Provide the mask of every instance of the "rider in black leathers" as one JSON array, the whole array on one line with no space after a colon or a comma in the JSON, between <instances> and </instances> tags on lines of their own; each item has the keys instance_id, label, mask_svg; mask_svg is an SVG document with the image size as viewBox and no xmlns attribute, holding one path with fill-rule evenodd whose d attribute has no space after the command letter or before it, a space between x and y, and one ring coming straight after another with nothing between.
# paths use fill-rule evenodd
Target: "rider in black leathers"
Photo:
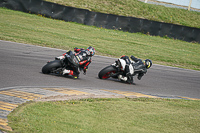
<instances>
[{"instance_id":1,"label":"rider in black leathers","mask_svg":"<svg viewBox=\"0 0 200 133\"><path fill-rule=\"evenodd\" d=\"M91 46L86 49L86 50L82 48L79 48L75 47L74 50L75 54L70 57L70 61L73 65L73 70L69 70L65 69L63 71L63 75L67 74L73 76L74 78L78 78L79 74L80 74L80 70L83 70L84 74L86 74L86 72L88 68L88 67L92 60L91 58L95 53L95 49ZM66 54L62 54L65 56L69 55L65 53ZM64 62L66 61L68 60L64 60Z\"/></svg>"},{"instance_id":2,"label":"rider in black leathers","mask_svg":"<svg viewBox=\"0 0 200 133\"><path fill-rule=\"evenodd\" d=\"M131 56L130 58L135 62L131 62L128 56L121 56L121 60L122 59L126 61L126 64L124 74L125 75L122 75L127 77L127 82L129 83L133 83L133 76L137 74L138 74L138 77L137 77L140 81L142 77L145 73L146 75L147 69L149 69L152 65L152 61L149 59L147 59L143 61L141 59L137 58L132 55ZM130 74L129 65L132 65L134 70L134 74ZM123 81L123 76L122 79Z\"/></svg>"}]
</instances>

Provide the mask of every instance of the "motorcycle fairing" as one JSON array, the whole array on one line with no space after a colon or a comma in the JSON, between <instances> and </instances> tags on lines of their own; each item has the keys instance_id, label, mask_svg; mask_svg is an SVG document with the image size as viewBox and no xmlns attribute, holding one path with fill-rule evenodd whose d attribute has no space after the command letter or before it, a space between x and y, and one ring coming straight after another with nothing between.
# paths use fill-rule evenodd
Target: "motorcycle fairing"
<instances>
[{"instance_id":1,"label":"motorcycle fairing","mask_svg":"<svg viewBox=\"0 0 200 133\"><path fill-rule=\"evenodd\" d=\"M118 59L118 62L119 66L123 72L125 69L126 64L125 60L121 59Z\"/></svg>"}]
</instances>

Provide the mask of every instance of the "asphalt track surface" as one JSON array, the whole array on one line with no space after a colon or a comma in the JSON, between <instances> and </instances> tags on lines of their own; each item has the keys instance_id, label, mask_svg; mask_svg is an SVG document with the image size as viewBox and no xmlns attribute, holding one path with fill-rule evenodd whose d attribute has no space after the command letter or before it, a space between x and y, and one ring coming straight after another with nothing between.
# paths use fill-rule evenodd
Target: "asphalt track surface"
<instances>
[{"instance_id":1,"label":"asphalt track surface","mask_svg":"<svg viewBox=\"0 0 200 133\"><path fill-rule=\"evenodd\" d=\"M159 65L153 64L152 68L148 70L147 74L139 81L135 76L134 80L135 84L131 85L115 80L110 79L108 80L100 80L98 77L98 72L103 68L113 63L117 59L107 57L99 56L95 56L92 58L93 60L89 67L87 74L83 75L81 72L79 79L73 79L65 77L60 76L46 75L41 73L41 69L46 63L48 61L54 60L54 57L61 55L67 51L57 49L42 47L31 45L4 41L0 41L0 71L1 75L0 80L0 88L6 88L23 86L38 87L36 86L57 87L82 88L99 89L105 89L126 91L130 91L153 95L168 96L180 96L200 99L200 71L189 70Z\"/></svg>"},{"instance_id":2,"label":"asphalt track surface","mask_svg":"<svg viewBox=\"0 0 200 133\"><path fill-rule=\"evenodd\" d=\"M107 96L119 96L152 97L170 98L191 99L200 100L200 71L189 70L153 64L153 66L148 71L146 75L139 81L135 76L134 80L135 84L132 85L121 82L115 79L102 80L98 78L98 72L103 68L113 63L117 58L113 58L95 55L86 75L80 74L79 79L74 79L67 77L51 75L42 74L41 70L48 60L49 61L54 60L54 58L61 55L67 51L63 50L43 47L0 40L0 74L1 72L0 81L0 128L7 130L12 130L7 124L7 115L20 104L33 99L53 95L69 96L74 94L79 97L84 96L102 95Z\"/></svg>"}]
</instances>

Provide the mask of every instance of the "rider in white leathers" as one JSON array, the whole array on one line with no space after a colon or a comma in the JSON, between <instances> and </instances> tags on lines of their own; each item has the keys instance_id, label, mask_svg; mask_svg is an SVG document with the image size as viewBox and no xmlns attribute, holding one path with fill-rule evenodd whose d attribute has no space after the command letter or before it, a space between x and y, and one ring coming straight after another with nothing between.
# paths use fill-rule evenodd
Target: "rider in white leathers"
<instances>
[{"instance_id":1,"label":"rider in white leathers","mask_svg":"<svg viewBox=\"0 0 200 133\"><path fill-rule=\"evenodd\" d=\"M125 81L129 83L133 83L133 75L139 74L138 75L137 79L138 78L140 81L141 79L144 74L146 74L148 68L149 69L152 65L152 61L149 59L147 59L143 61L141 59L137 58L132 55L131 56L130 58L134 61L131 61L128 56L123 55L120 59L121 59L125 60L126 64L125 68L124 73L123 75L119 75L118 78L121 80ZM130 65L132 65L134 70L134 73L131 73L132 69L130 72L130 67L131 69Z\"/></svg>"}]
</instances>

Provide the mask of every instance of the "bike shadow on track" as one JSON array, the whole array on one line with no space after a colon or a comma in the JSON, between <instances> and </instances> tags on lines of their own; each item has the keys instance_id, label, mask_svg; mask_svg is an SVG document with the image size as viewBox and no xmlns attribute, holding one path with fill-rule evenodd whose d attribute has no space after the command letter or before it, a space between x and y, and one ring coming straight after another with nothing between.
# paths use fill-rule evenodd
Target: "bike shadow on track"
<instances>
[{"instance_id":1,"label":"bike shadow on track","mask_svg":"<svg viewBox=\"0 0 200 133\"><path fill-rule=\"evenodd\" d=\"M96 79L107 81L110 81L124 84L132 85L136 85L137 84L133 82L132 84L128 83L125 81L121 81L117 79L112 78L104 79L100 79L97 77Z\"/></svg>"},{"instance_id":2,"label":"bike shadow on track","mask_svg":"<svg viewBox=\"0 0 200 133\"><path fill-rule=\"evenodd\" d=\"M96 79L101 80L112 82L120 83L128 85L135 85L137 84L133 82L132 84L128 83L124 81L121 81L117 79L112 78L104 79L99 79L97 76ZM77 80L81 80L80 76L79 78L74 78L74 77L70 75L66 75L54 74L55 73L49 74L44 74L41 72L39 72L40 74L52 76L60 77L72 79Z\"/></svg>"},{"instance_id":3,"label":"bike shadow on track","mask_svg":"<svg viewBox=\"0 0 200 133\"><path fill-rule=\"evenodd\" d=\"M60 77L72 79L76 80L80 80L80 78L74 78L74 76L70 75L65 75L57 74L51 73L53 74L44 74L41 72L39 72L40 74L52 76Z\"/></svg>"}]
</instances>

